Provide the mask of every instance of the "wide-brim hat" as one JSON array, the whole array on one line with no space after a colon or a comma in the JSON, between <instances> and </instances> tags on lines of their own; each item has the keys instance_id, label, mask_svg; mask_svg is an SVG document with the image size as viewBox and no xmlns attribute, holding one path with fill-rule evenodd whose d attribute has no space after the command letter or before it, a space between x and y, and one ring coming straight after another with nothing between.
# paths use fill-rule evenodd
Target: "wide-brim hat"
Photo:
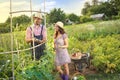
<instances>
[{"instance_id":1,"label":"wide-brim hat","mask_svg":"<svg viewBox=\"0 0 120 80\"><path fill-rule=\"evenodd\" d=\"M37 18L43 19L42 14L40 13L34 13L36 14L32 17Z\"/></svg>"},{"instance_id":2,"label":"wide-brim hat","mask_svg":"<svg viewBox=\"0 0 120 80\"><path fill-rule=\"evenodd\" d=\"M55 23L57 25L62 28L63 28L64 24L60 21L59 21Z\"/></svg>"}]
</instances>

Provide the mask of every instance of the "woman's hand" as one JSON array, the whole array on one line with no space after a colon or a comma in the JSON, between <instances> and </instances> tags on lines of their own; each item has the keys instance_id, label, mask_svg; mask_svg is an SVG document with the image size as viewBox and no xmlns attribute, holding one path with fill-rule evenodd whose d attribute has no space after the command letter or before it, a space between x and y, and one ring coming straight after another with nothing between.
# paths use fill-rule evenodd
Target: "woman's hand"
<instances>
[{"instance_id":1,"label":"woman's hand","mask_svg":"<svg viewBox=\"0 0 120 80\"><path fill-rule=\"evenodd\" d=\"M65 46L58 46L58 48L62 48L63 49L67 47Z\"/></svg>"}]
</instances>

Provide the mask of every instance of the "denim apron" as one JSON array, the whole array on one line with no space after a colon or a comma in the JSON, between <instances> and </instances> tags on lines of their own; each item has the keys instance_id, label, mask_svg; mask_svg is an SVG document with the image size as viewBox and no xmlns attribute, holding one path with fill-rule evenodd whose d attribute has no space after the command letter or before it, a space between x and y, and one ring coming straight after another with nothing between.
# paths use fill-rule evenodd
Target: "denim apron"
<instances>
[{"instance_id":1,"label":"denim apron","mask_svg":"<svg viewBox=\"0 0 120 80\"><path fill-rule=\"evenodd\" d=\"M40 58L44 53L45 47L45 43L35 48L35 59L37 60L41 59ZM41 40L43 40L43 36L42 33L43 29L43 25L42 24L40 35L37 35L37 36L33 33L34 34L34 38ZM32 61L34 59L34 55L33 50L32 48ZM40 44L36 42L35 43L34 41L34 46L36 46ZM31 47L33 47L33 42L31 42ZM30 29L32 30L31 26Z\"/></svg>"}]
</instances>

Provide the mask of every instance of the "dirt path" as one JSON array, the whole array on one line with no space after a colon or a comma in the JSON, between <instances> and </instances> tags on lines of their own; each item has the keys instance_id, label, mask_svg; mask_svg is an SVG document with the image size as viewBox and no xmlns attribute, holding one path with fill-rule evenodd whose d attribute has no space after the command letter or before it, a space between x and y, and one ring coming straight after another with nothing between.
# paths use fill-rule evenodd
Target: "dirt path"
<instances>
[{"instance_id":1,"label":"dirt path","mask_svg":"<svg viewBox=\"0 0 120 80\"><path fill-rule=\"evenodd\" d=\"M75 70L74 63L70 63L69 65L70 75L70 80L72 80L73 77L77 75L83 75L83 76L91 74L96 74L97 72L93 66L90 66L90 68L83 68L83 71L81 72ZM55 80L61 80L59 75L57 75L57 79Z\"/></svg>"},{"instance_id":2,"label":"dirt path","mask_svg":"<svg viewBox=\"0 0 120 80\"><path fill-rule=\"evenodd\" d=\"M79 75L83 75L84 76L90 74L96 74L97 73L96 69L91 65L89 68L85 68L81 69L84 70L82 72L76 71L75 70L74 63L70 63L72 64L69 64L70 72L70 79L72 79L76 74Z\"/></svg>"}]
</instances>

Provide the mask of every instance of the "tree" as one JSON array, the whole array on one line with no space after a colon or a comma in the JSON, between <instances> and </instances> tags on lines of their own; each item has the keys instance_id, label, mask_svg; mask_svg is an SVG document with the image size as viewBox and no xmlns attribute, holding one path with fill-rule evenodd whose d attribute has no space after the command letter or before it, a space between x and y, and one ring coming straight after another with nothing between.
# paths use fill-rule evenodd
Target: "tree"
<instances>
[{"instance_id":1,"label":"tree","mask_svg":"<svg viewBox=\"0 0 120 80\"><path fill-rule=\"evenodd\" d=\"M91 7L87 10L90 12L92 13L90 15L96 14L105 13L105 11L106 7L103 5L96 5Z\"/></svg>"},{"instance_id":2,"label":"tree","mask_svg":"<svg viewBox=\"0 0 120 80\"><path fill-rule=\"evenodd\" d=\"M81 12L83 15L86 15L88 11L87 12L87 8L83 8Z\"/></svg>"},{"instance_id":3,"label":"tree","mask_svg":"<svg viewBox=\"0 0 120 80\"><path fill-rule=\"evenodd\" d=\"M85 8L89 8L91 6L89 2L85 2L84 6Z\"/></svg>"},{"instance_id":4,"label":"tree","mask_svg":"<svg viewBox=\"0 0 120 80\"><path fill-rule=\"evenodd\" d=\"M98 5L98 0L92 0L92 4L94 5Z\"/></svg>"},{"instance_id":5,"label":"tree","mask_svg":"<svg viewBox=\"0 0 120 80\"><path fill-rule=\"evenodd\" d=\"M80 18L80 17L76 15L73 13L68 15L68 19L70 19L70 21L74 21L72 22L78 23Z\"/></svg>"},{"instance_id":6,"label":"tree","mask_svg":"<svg viewBox=\"0 0 120 80\"><path fill-rule=\"evenodd\" d=\"M25 15L19 15L21 16L13 17L12 19L13 31L15 29L16 25L18 26L19 30L25 30L28 25L29 24L31 20L30 17L29 17ZM0 32L5 33L6 32L10 32L10 17L8 17L4 24L1 24L0 26L0 30L1 28Z\"/></svg>"},{"instance_id":7,"label":"tree","mask_svg":"<svg viewBox=\"0 0 120 80\"><path fill-rule=\"evenodd\" d=\"M6 23L0 23L0 33L5 33L10 32L10 25Z\"/></svg>"},{"instance_id":8,"label":"tree","mask_svg":"<svg viewBox=\"0 0 120 80\"><path fill-rule=\"evenodd\" d=\"M22 24L26 24L30 22L31 21L30 17L29 17L25 15L20 15L22 16L14 17L13 18L13 26L17 26L15 25L18 24L18 26Z\"/></svg>"},{"instance_id":9,"label":"tree","mask_svg":"<svg viewBox=\"0 0 120 80\"><path fill-rule=\"evenodd\" d=\"M5 22L6 23L10 24L10 18L9 16Z\"/></svg>"},{"instance_id":10,"label":"tree","mask_svg":"<svg viewBox=\"0 0 120 80\"><path fill-rule=\"evenodd\" d=\"M110 0L110 3L113 10L116 11L117 16L120 10L120 0Z\"/></svg>"},{"instance_id":11,"label":"tree","mask_svg":"<svg viewBox=\"0 0 120 80\"><path fill-rule=\"evenodd\" d=\"M95 14L97 14L104 13L107 17L112 18L112 16L116 16L119 15L120 9L120 4L119 6L120 2L119 0L110 0L105 2L101 2L98 6L98 0L92 0L93 6L92 4L89 8L88 5L88 3L85 3L85 8L82 9L82 14L85 15L89 16Z\"/></svg>"},{"instance_id":12,"label":"tree","mask_svg":"<svg viewBox=\"0 0 120 80\"><path fill-rule=\"evenodd\" d=\"M31 21L30 17L29 17L25 15L20 15L22 16L14 17L12 18L13 26L15 27L17 23L18 25L18 26L22 24L26 24L30 22ZM10 24L10 17L8 17L8 18L5 22L5 23Z\"/></svg>"},{"instance_id":13,"label":"tree","mask_svg":"<svg viewBox=\"0 0 120 80\"><path fill-rule=\"evenodd\" d=\"M66 22L65 21L66 16L64 12L64 11L59 8L60 9L53 8L55 9L51 10L48 16L48 23L54 23L58 21Z\"/></svg>"},{"instance_id":14,"label":"tree","mask_svg":"<svg viewBox=\"0 0 120 80\"><path fill-rule=\"evenodd\" d=\"M85 2L84 7L81 12L83 15L87 15L88 11L88 10L91 6L89 2Z\"/></svg>"}]
</instances>

